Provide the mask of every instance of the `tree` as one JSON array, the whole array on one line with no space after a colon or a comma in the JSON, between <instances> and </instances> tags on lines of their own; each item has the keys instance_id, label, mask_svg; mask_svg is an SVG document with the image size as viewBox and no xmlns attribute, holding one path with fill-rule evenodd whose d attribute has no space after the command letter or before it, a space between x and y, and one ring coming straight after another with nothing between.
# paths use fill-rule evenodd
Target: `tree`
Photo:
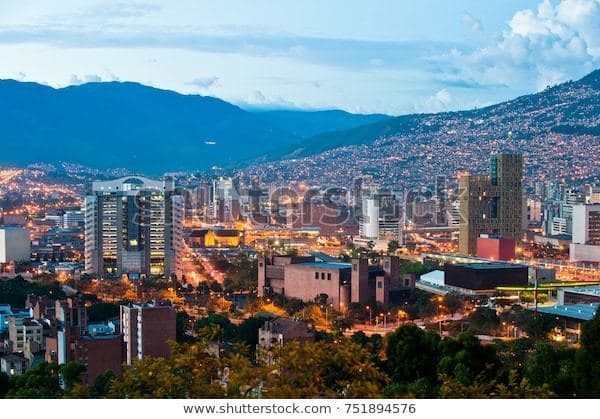
<instances>
[{"instance_id":1,"label":"tree","mask_svg":"<svg viewBox=\"0 0 600 419\"><path fill-rule=\"evenodd\" d=\"M75 384L81 383L81 377L83 373L87 370L84 365L72 362L67 363L59 366L59 373L62 379L66 391L70 391Z\"/></svg>"},{"instance_id":2,"label":"tree","mask_svg":"<svg viewBox=\"0 0 600 419\"><path fill-rule=\"evenodd\" d=\"M307 397L350 397L371 398L380 396L382 388L388 381L386 376L369 358L368 352L358 345L346 340L342 342L335 340L331 342L321 342L302 344L295 342L291 342L275 350L275 357L280 367L275 374L269 376L267 390L268 397L284 397L288 398Z\"/></svg>"},{"instance_id":3,"label":"tree","mask_svg":"<svg viewBox=\"0 0 600 419\"><path fill-rule=\"evenodd\" d=\"M425 379L430 383L436 383L436 371L439 358L439 350L440 338L438 334L430 331L425 332L412 323L400 326L397 330L387 335L387 345L386 349L387 363L387 369L393 381L400 383L409 383L421 379Z\"/></svg>"},{"instance_id":4,"label":"tree","mask_svg":"<svg viewBox=\"0 0 600 419\"><path fill-rule=\"evenodd\" d=\"M258 343L258 331L267 320L265 317L252 317L245 320L238 326L236 336L236 340L246 343L250 348L255 348Z\"/></svg>"},{"instance_id":5,"label":"tree","mask_svg":"<svg viewBox=\"0 0 600 419\"><path fill-rule=\"evenodd\" d=\"M0 372L0 400L1 398L2 400L12 387L12 384L10 378L6 373L2 372Z\"/></svg>"},{"instance_id":6,"label":"tree","mask_svg":"<svg viewBox=\"0 0 600 419\"><path fill-rule=\"evenodd\" d=\"M388 254L393 255L394 255L399 248L400 246L398 241L396 240L392 240L388 242L387 251Z\"/></svg>"},{"instance_id":7,"label":"tree","mask_svg":"<svg viewBox=\"0 0 600 419\"><path fill-rule=\"evenodd\" d=\"M577 395L581 397L600 397L600 317L598 313L594 319L584 324L580 340L581 347L576 355L575 374L575 380Z\"/></svg>"},{"instance_id":8,"label":"tree","mask_svg":"<svg viewBox=\"0 0 600 419\"><path fill-rule=\"evenodd\" d=\"M185 312L177 312L176 317L176 340L181 343L188 342L192 339L186 333L188 329L188 326L190 319L189 315Z\"/></svg>"},{"instance_id":9,"label":"tree","mask_svg":"<svg viewBox=\"0 0 600 419\"><path fill-rule=\"evenodd\" d=\"M218 329L220 338L226 341L233 339L235 335L236 328L227 317L221 314L210 313L207 317L202 318L196 321L194 328L197 333L208 332L210 329L213 336L205 336L206 338L215 339L214 332L215 334Z\"/></svg>"},{"instance_id":10,"label":"tree","mask_svg":"<svg viewBox=\"0 0 600 419\"><path fill-rule=\"evenodd\" d=\"M60 398L63 393L59 383L59 366L54 363L49 363L43 362L28 370L22 375L16 378L14 387L7 393L7 398Z\"/></svg>"},{"instance_id":11,"label":"tree","mask_svg":"<svg viewBox=\"0 0 600 419\"><path fill-rule=\"evenodd\" d=\"M449 339L445 339L441 342L440 349L441 357L437 367L438 373L456 380L465 385L477 381L484 382L488 382L494 379L500 366L497 355L493 346L482 346L479 340L472 333L462 333L457 340Z\"/></svg>"},{"instance_id":12,"label":"tree","mask_svg":"<svg viewBox=\"0 0 600 419\"><path fill-rule=\"evenodd\" d=\"M443 304L451 315L453 315L458 311L463 308L463 302L460 298L455 295L451 294L446 294L443 300Z\"/></svg>"},{"instance_id":13,"label":"tree","mask_svg":"<svg viewBox=\"0 0 600 419\"><path fill-rule=\"evenodd\" d=\"M108 370L103 373L99 374L95 379L93 384L90 390L90 396L98 398L106 397L109 393L112 382L116 379L116 375L110 370Z\"/></svg>"},{"instance_id":14,"label":"tree","mask_svg":"<svg viewBox=\"0 0 600 419\"><path fill-rule=\"evenodd\" d=\"M480 334L491 335L495 333L500 325L500 320L497 315L495 311L487 308L478 308L475 312L471 313L468 318L470 325L470 329L475 333Z\"/></svg>"},{"instance_id":15,"label":"tree","mask_svg":"<svg viewBox=\"0 0 600 419\"><path fill-rule=\"evenodd\" d=\"M575 350L562 346L555 346L545 342L541 342L536 346L534 351L530 355L525 364L524 371L524 375L531 385L540 387L546 384L557 395L563 397L573 397L575 390L573 373L575 360Z\"/></svg>"},{"instance_id":16,"label":"tree","mask_svg":"<svg viewBox=\"0 0 600 419\"><path fill-rule=\"evenodd\" d=\"M96 322L105 321L111 318L118 317L120 308L118 304L111 303L101 301L95 302L87 309L88 317L89 322Z\"/></svg>"},{"instance_id":17,"label":"tree","mask_svg":"<svg viewBox=\"0 0 600 419\"><path fill-rule=\"evenodd\" d=\"M225 393L221 385L220 364L218 359L208 351L207 346L201 343L190 345L173 344L171 359L147 357L141 360L136 361L133 365L126 367L122 377L114 379L110 385L108 396L119 398L216 398L223 397Z\"/></svg>"}]
</instances>

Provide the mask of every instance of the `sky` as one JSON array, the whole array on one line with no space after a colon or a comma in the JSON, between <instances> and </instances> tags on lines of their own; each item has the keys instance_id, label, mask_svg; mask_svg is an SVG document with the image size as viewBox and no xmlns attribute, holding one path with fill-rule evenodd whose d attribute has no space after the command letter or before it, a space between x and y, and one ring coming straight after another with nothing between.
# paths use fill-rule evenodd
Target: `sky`
<instances>
[{"instance_id":1,"label":"sky","mask_svg":"<svg viewBox=\"0 0 600 419\"><path fill-rule=\"evenodd\" d=\"M96 81L132 81L184 93L218 97L249 109L342 109L356 113L385 113L393 115L466 109L480 107L544 89L548 85L577 79L600 67L600 0L301 0L153 0L132 2L104 0L0 0L0 78L33 81L57 87Z\"/></svg>"}]
</instances>

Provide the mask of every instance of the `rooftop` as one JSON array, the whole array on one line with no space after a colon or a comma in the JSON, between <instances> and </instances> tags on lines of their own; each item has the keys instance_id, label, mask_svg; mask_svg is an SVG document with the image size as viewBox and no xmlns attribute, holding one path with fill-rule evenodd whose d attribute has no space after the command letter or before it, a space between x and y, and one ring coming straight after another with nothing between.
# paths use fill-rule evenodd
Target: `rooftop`
<instances>
[{"instance_id":1,"label":"rooftop","mask_svg":"<svg viewBox=\"0 0 600 419\"><path fill-rule=\"evenodd\" d=\"M525 266L516 264L505 263L501 262L481 263L475 262L477 263L466 263L456 264L455 266L465 267L465 268L481 270L488 269L502 269L521 268L525 268Z\"/></svg>"},{"instance_id":2,"label":"rooftop","mask_svg":"<svg viewBox=\"0 0 600 419\"><path fill-rule=\"evenodd\" d=\"M580 294L590 295L595 296L600 296L600 286L589 286L589 287L567 288L564 289L564 291L569 292Z\"/></svg>"},{"instance_id":3,"label":"rooftop","mask_svg":"<svg viewBox=\"0 0 600 419\"><path fill-rule=\"evenodd\" d=\"M321 262L307 262L305 263L300 263L299 265L310 267L328 269L349 269L351 268L351 264L347 263L343 263Z\"/></svg>"},{"instance_id":4,"label":"rooftop","mask_svg":"<svg viewBox=\"0 0 600 419\"><path fill-rule=\"evenodd\" d=\"M538 312L553 315L586 321L592 320L595 316L598 310L600 304L596 303L590 304L557 305L548 307L538 307Z\"/></svg>"}]
</instances>

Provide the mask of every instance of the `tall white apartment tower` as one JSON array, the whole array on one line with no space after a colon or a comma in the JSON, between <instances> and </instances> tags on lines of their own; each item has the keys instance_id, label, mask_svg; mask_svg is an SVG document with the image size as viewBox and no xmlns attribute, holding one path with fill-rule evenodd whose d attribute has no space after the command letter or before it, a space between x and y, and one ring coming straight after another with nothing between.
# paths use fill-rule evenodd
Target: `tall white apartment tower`
<instances>
[{"instance_id":1,"label":"tall white apartment tower","mask_svg":"<svg viewBox=\"0 0 600 419\"><path fill-rule=\"evenodd\" d=\"M141 275L168 276L174 274L180 279L182 272L183 230L184 204L183 197L175 192L174 180L170 178L159 181L136 176L119 178L114 180L93 182L91 189L85 198L85 259L86 271L104 277L112 277L126 274L134 278Z\"/></svg>"}]
</instances>

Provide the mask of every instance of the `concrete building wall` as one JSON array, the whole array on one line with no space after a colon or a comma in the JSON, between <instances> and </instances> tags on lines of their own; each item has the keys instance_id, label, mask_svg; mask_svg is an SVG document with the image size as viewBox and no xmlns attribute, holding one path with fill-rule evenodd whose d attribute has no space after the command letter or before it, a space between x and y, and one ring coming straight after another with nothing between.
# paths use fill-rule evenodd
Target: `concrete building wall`
<instances>
[{"instance_id":1,"label":"concrete building wall","mask_svg":"<svg viewBox=\"0 0 600 419\"><path fill-rule=\"evenodd\" d=\"M306 302L315 301L315 298L321 294L327 294L329 303L333 304L337 310L342 306L348 306L349 300L342 300L340 277L340 270L322 267L305 266L297 264L285 265L285 287L284 294L298 298Z\"/></svg>"},{"instance_id":2,"label":"concrete building wall","mask_svg":"<svg viewBox=\"0 0 600 419\"><path fill-rule=\"evenodd\" d=\"M76 348L76 361L86 367L86 371L82 375L82 380L84 384L92 385L98 375L110 370L117 376L121 374L121 366L123 362L121 337L117 335L112 336L91 337L83 337L77 341Z\"/></svg>"},{"instance_id":3,"label":"concrete building wall","mask_svg":"<svg viewBox=\"0 0 600 419\"><path fill-rule=\"evenodd\" d=\"M10 261L19 262L29 261L31 253L30 236L29 230L19 227L5 227L0 229L0 263L6 263Z\"/></svg>"},{"instance_id":4,"label":"concrete building wall","mask_svg":"<svg viewBox=\"0 0 600 419\"><path fill-rule=\"evenodd\" d=\"M595 262L600 262L600 246L572 243L570 246L570 261Z\"/></svg>"},{"instance_id":5,"label":"concrete building wall","mask_svg":"<svg viewBox=\"0 0 600 419\"><path fill-rule=\"evenodd\" d=\"M138 313L138 328L141 321L141 342L138 343L138 353L141 345L142 357L149 356L170 358L171 350L168 342L176 340L176 315L175 310L171 307L153 307L151 308L142 308Z\"/></svg>"},{"instance_id":6,"label":"concrete building wall","mask_svg":"<svg viewBox=\"0 0 600 419\"><path fill-rule=\"evenodd\" d=\"M351 302L360 302L368 300L371 295L368 282L368 261L364 259L352 259L351 264Z\"/></svg>"}]
</instances>

